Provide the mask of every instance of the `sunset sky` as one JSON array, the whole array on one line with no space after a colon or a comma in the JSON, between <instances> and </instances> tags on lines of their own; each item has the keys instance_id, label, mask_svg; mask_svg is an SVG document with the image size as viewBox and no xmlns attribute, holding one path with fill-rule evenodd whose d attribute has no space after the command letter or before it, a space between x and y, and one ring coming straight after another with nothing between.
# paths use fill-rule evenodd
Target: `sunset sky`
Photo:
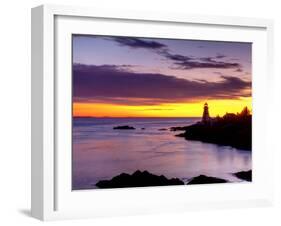
<instances>
[{"instance_id":1,"label":"sunset sky","mask_svg":"<svg viewBox=\"0 0 281 226\"><path fill-rule=\"evenodd\" d=\"M228 112L240 112L245 105L252 110L251 101L251 43L224 42L189 40L122 37L73 35L73 116L112 117L193 117L202 116L203 103L208 102L211 116L222 115Z\"/></svg>"}]
</instances>

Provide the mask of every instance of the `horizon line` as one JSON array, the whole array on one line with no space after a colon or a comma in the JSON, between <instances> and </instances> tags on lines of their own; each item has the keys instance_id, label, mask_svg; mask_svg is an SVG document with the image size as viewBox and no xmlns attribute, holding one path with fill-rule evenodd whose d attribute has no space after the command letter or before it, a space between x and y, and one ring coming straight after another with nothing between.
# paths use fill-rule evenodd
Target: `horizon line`
<instances>
[{"instance_id":1,"label":"horizon line","mask_svg":"<svg viewBox=\"0 0 281 226\"><path fill-rule=\"evenodd\" d=\"M129 116L125 117L103 116L74 116L73 114L72 118L200 118L203 116L184 116L186 117L181 116L177 117L173 116L169 117L170 116L161 116L157 117L145 116Z\"/></svg>"}]
</instances>

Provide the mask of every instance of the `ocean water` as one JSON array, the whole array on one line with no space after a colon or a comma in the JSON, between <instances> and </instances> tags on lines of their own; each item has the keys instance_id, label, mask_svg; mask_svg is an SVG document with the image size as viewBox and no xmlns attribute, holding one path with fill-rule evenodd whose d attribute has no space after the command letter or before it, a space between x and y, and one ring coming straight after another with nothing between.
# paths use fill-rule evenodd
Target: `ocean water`
<instances>
[{"instance_id":1,"label":"ocean water","mask_svg":"<svg viewBox=\"0 0 281 226\"><path fill-rule=\"evenodd\" d=\"M121 173L132 173L138 170L146 170L157 175L163 175L169 178L176 177L187 182L193 177L203 174L209 176L213 176L226 179L232 182L237 182L241 181L231 174L243 170L247 170L252 169L251 152L237 149L227 146L221 146L214 144L205 143L198 141L190 141L174 136L182 131L170 131L169 128L175 126L184 126L192 124L199 120L198 118L73 118L73 140L72 185L73 190L80 189L93 189L99 180L109 179ZM135 130L113 130L113 126L119 126L122 125L127 125L135 127Z\"/></svg>"}]
</instances>

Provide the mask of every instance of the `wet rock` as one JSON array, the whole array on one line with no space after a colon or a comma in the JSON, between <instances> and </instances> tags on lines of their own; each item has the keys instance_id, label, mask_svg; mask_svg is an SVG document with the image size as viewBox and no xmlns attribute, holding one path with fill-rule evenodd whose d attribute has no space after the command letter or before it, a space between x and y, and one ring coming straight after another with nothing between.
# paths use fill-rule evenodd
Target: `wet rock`
<instances>
[{"instance_id":1,"label":"wet rock","mask_svg":"<svg viewBox=\"0 0 281 226\"><path fill-rule=\"evenodd\" d=\"M187 185L198 184L205 184L222 183L227 183L228 181L224 179L214 177L204 176L206 175L202 175L192 178L192 180L187 183Z\"/></svg>"},{"instance_id":2,"label":"wet rock","mask_svg":"<svg viewBox=\"0 0 281 226\"><path fill-rule=\"evenodd\" d=\"M134 130L135 128L131 126L125 125L123 126L118 126L112 128L115 130Z\"/></svg>"},{"instance_id":3,"label":"wet rock","mask_svg":"<svg viewBox=\"0 0 281 226\"><path fill-rule=\"evenodd\" d=\"M238 178L246 181L252 181L252 170L248 170L250 171L242 171L232 174L234 175Z\"/></svg>"},{"instance_id":4,"label":"wet rock","mask_svg":"<svg viewBox=\"0 0 281 226\"><path fill-rule=\"evenodd\" d=\"M102 180L95 184L99 188L116 188L135 187L139 187L156 186L177 185L184 185L184 182L177 178L168 179L164 176L163 175L159 176L152 174L147 171L142 172L138 170L132 174L123 173L119 175L114 177L110 180Z\"/></svg>"}]
</instances>

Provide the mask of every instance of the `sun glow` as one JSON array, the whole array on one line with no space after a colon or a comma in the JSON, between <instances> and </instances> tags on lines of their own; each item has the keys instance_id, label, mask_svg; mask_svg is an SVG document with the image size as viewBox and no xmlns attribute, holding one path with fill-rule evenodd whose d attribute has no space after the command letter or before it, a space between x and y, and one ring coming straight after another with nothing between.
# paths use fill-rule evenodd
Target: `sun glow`
<instances>
[{"instance_id":1,"label":"sun glow","mask_svg":"<svg viewBox=\"0 0 281 226\"><path fill-rule=\"evenodd\" d=\"M138 106L130 105L107 104L103 103L73 103L73 116L76 117L201 117L202 115L203 104L207 101L206 100L192 103L166 103L155 105L136 105ZM234 100L208 100L210 114L212 118L218 115L223 116L226 112L231 113L236 113L241 111L243 107L247 106L250 109L252 109L252 98L241 98Z\"/></svg>"}]
</instances>

